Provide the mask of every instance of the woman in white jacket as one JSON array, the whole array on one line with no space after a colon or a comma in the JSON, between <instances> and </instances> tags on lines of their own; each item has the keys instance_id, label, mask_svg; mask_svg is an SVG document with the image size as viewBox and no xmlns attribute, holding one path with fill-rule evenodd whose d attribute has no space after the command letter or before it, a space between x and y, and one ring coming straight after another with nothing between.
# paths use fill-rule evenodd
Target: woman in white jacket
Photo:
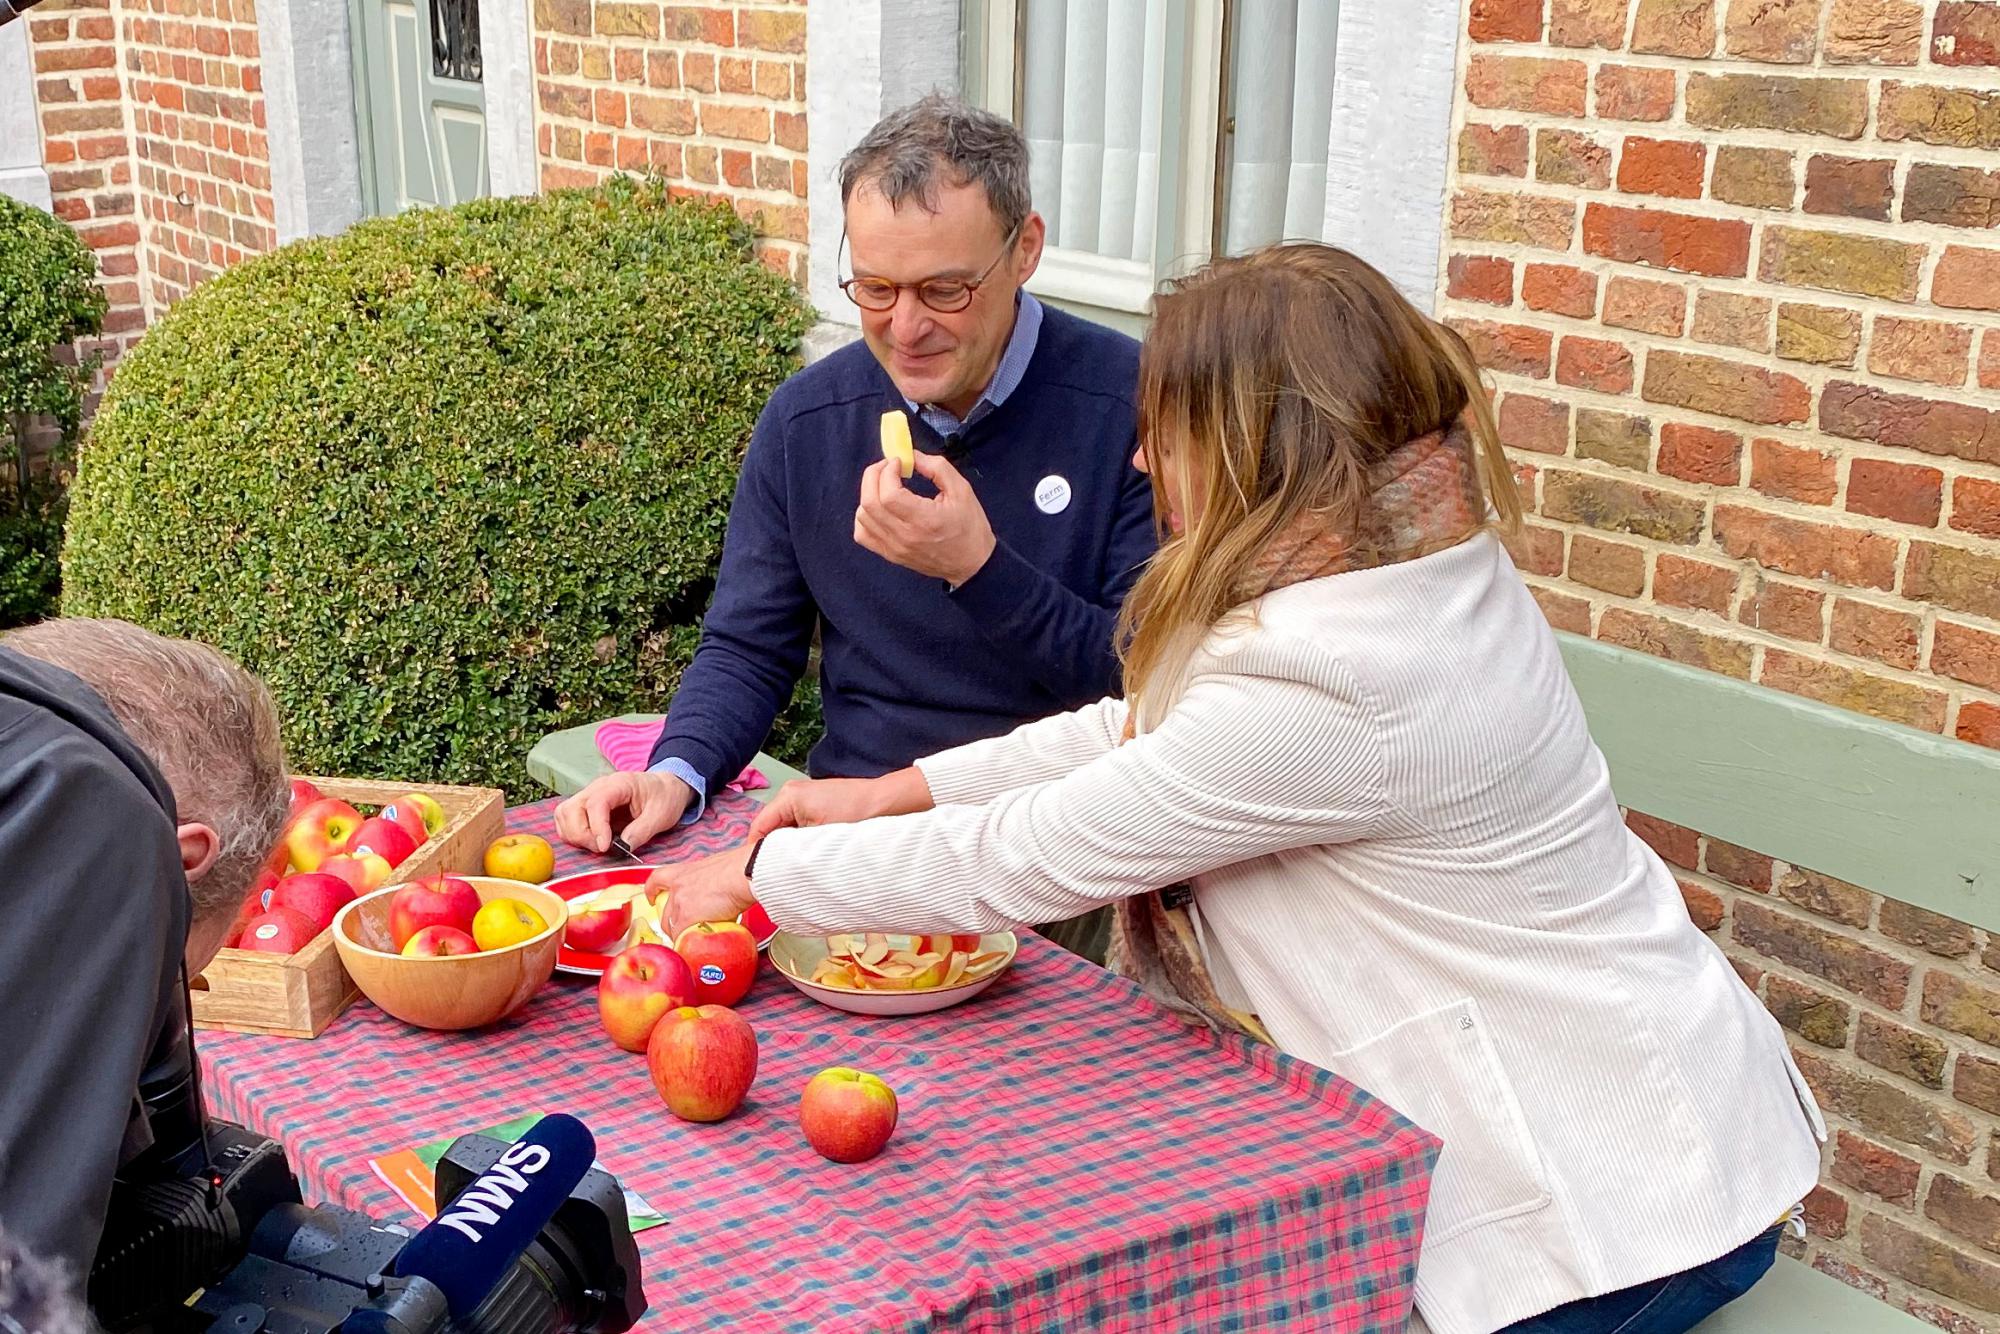
<instances>
[{"instance_id":1,"label":"woman in white jacket","mask_svg":"<svg viewBox=\"0 0 2000 1334\"><path fill-rule=\"evenodd\" d=\"M788 784L739 853L663 873L675 923L732 917L754 896L783 928L799 932L992 930L1117 905L1111 964L1195 1017L1255 1034L1378 1095L1442 1139L1416 1284L1418 1310L1435 1333L1676 1334L1747 1288L1772 1262L1780 1219L1816 1182L1823 1128L1776 1025L1687 916L1671 874L1626 828L1551 633L1494 532L1519 516L1485 392L1460 339L1414 310L1378 273L1344 251L1302 244L1219 262L1160 297L1141 363L1141 466L1150 470L1167 538L1124 609L1126 678L1132 694L931 757L886 778Z\"/></svg>"}]
</instances>

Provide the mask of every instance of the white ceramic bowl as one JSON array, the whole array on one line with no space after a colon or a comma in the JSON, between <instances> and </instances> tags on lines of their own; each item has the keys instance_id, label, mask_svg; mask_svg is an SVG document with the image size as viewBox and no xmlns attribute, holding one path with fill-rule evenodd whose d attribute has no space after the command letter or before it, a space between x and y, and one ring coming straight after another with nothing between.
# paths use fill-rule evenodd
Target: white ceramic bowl
<instances>
[{"instance_id":1,"label":"white ceramic bowl","mask_svg":"<svg viewBox=\"0 0 2000 1334\"><path fill-rule=\"evenodd\" d=\"M953 986L916 990L865 991L819 985L808 980L828 951L825 937L798 936L780 930L771 940L767 952L772 965L799 991L830 1008L870 1016L899 1016L934 1012L968 1001L992 985L1011 965L1018 950L1018 941L1013 933L989 933L980 937L979 952L1003 952L1006 957L997 968L982 977Z\"/></svg>"}]
</instances>

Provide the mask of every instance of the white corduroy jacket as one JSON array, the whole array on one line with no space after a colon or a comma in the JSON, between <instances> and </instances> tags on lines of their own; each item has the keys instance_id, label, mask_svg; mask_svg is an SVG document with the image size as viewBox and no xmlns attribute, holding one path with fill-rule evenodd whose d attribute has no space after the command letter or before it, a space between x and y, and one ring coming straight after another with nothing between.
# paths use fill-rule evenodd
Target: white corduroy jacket
<instances>
[{"instance_id":1,"label":"white corduroy jacket","mask_svg":"<svg viewBox=\"0 0 2000 1334\"><path fill-rule=\"evenodd\" d=\"M794 931L994 929L1073 916L1098 904L1188 878L1205 951L1226 1001L1255 1011L1282 1049L1366 1087L1443 1140L1417 1279L1417 1308L1435 1334L1483 1334L1558 1305L1698 1266L1765 1231L1816 1182L1824 1126L1776 1024L1687 914L1671 873L1625 826L1551 632L1496 538L1486 534L1422 560L1317 579L1273 592L1210 637L1189 667L1181 695L1120 746L1126 706L1112 700L918 762L938 806L923 814L773 833L758 856L754 891L779 924Z\"/></svg>"}]
</instances>

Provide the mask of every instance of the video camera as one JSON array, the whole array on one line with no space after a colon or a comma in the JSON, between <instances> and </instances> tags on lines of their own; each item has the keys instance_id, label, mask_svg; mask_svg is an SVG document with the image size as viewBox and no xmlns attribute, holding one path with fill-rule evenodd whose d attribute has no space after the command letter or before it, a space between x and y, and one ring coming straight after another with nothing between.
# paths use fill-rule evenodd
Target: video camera
<instances>
[{"instance_id":1,"label":"video camera","mask_svg":"<svg viewBox=\"0 0 2000 1334\"><path fill-rule=\"evenodd\" d=\"M646 1310L639 1260L621 1188L612 1176L594 1168L595 1143L581 1123L565 1115L546 1116L513 1146L480 1134L456 1139L436 1166L437 1219L416 1233L338 1207L307 1207L278 1142L208 1118L202 1103L190 1026L140 1088L155 1147L120 1171L87 1293L94 1316L109 1334L534 1334L624 1334Z\"/></svg>"}]
</instances>

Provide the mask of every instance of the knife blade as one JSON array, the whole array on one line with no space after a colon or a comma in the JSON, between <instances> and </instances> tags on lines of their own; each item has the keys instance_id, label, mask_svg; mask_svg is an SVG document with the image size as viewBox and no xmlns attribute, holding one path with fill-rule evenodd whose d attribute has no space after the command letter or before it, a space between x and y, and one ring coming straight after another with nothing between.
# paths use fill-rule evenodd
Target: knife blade
<instances>
[{"instance_id":1,"label":"knife blade","mask_svg":"<svg viewBox=\"0 0 2000 1334\"><path fill-rule=\"evenodd\" d=\"M634 864L647 865L633 850L625 841L621 835L613 834L609 841L610 851L615 852Z\"/></svg>"}]
</instances>

